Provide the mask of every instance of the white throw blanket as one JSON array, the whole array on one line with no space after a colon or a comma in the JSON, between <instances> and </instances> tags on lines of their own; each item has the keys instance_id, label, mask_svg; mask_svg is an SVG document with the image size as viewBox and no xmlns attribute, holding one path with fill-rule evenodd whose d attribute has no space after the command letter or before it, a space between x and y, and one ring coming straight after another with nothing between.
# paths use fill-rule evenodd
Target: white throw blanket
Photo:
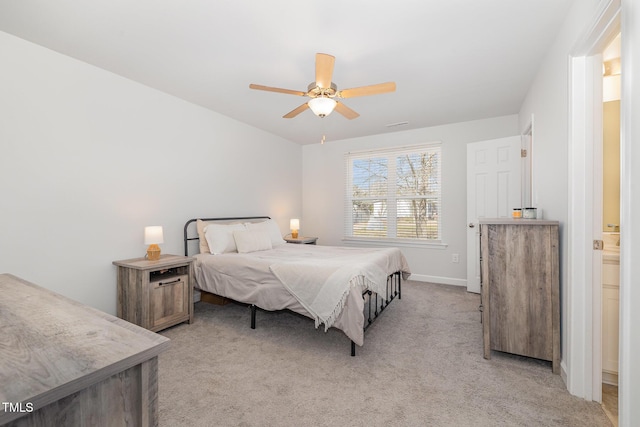
<instances>
[{"instance_id":1,"label":"white throw blanket","mask_svg":"<svg viewBox=\"0 0 640 427\"><path fill-rule=\"evenodd\" d=\"M284 262L273 264L270 268L273 273L315 319L316 328L323 322L325 326L325 331L331 327L341 312L351 289L370 290L387 299L386 283L388 275L402 268L404 263L395 261L395 257L405 260L399 250L394 248L376 250L365 254L350 255L334 259L312 259L300 261Z\"/></svg>"}]
</instances>

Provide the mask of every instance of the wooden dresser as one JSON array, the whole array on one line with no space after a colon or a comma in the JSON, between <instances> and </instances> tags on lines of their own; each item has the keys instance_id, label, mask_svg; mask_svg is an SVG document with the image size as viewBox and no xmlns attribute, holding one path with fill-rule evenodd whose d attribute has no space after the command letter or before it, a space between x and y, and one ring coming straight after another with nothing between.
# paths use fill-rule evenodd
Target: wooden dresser
<instances>
[{"instance_id":1,"label":"wooden dresser","mask_svg":"<svg viewBox=\"0 0 640 427\"><path fill-rule=\"evenodd\" d=\"M558 237L560 224L556 221L519 219L484 219L479 221L481 229L480 235L481 247L481 304L483 328L484 357L489 359L493 350L551 361L553 373L559 373L560 363L559 254Z\"/></svg>"},{"instance_id":2,"label":"wooden dresser","mask_svg":"<svg viewBox=\"0 0 640 427\"><path fill-rule=\"evenodd\" d=\"M117 425L158 426L157 373L158 367L157 356L169 346L168 339L125 321L82 304L8 274L0 274L0 323L2 333L0 351L0 426L76 426Z\"/></svg>"}]
</instances>

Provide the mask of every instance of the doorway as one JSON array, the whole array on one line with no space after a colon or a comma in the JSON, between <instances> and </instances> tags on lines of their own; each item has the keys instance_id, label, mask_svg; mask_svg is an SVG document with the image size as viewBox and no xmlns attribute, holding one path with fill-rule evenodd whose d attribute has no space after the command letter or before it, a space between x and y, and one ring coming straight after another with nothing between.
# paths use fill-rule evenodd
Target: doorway
<instances>
[{"instance_id":1,"label":"doorway","mask_svg":"<svg viewBox=\"0 0 640 427\"><path fill-rule=\"evenodd\" d=\"M533 206L532 202L533 198L532 197L533 191L532 187L533 183L532 177L533 141L533 134L534 118L532 114L529 122L521 136L522 147L521 156L522 161L521 170L521 207L528 207ZM538 218L542 218L541 214Z\"/></svg>"},{"instance_id":2,"label":"doorway","mask_svg":"<svg viewBox=\"0 0 640 427\"><path fill-rule=\"evenodd\" d=\"M603 251L601 245L603 233L602 192L602 172L603 52L620 31L620 1L613 0L604 7L572 53L570 64L571 99L570 103L569 186L569 217L573 220L568 223L569 251L568 267L569 273L567 323L575 325L567 331L570 345L567 356L569 368L566 380L569 391L588 400L602 402L602 348L602 307L603 303L602 286ZM624 400L624 388L620 396ZM624 363L619 368L624 371Z\"/></svg>"},{"instance_id":3,"label":"doorway","mask_svg":"<svg viewBox=\"0 0 640 427\"><path fill-rule=\"evenodd\" d=\"M620 257L620 129L621 56L620 34L605 48L602 54L603 71L602 98L602 133L602 218L603 244L601 293L602 297L602 407L614 426L618 426L618 389L619 355Z\"/></svg>"}]
</instances>

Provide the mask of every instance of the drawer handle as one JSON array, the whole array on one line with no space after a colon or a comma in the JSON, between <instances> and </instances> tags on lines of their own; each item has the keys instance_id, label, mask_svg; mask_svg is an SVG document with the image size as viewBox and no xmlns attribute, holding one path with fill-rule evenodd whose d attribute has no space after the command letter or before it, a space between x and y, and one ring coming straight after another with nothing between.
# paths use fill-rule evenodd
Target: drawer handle
<instances>
[{"instance_id":1,"label":"drawer handle","mask_svg":"<svg viewBox=\"0 0 640 427\"><path fill-rule=\"evenodd\" d=\"M159 282L159 286L174 284L180 282L181 280L179 277L178 279L168 282Z\"/></svg>"}]
</instances>

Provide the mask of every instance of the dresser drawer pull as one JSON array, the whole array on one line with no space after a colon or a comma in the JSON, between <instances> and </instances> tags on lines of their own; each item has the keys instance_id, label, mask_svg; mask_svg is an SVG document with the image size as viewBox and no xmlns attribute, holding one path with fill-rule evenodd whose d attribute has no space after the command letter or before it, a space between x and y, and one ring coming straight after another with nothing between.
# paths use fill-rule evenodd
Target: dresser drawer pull
<instances>
[{"instance_id":1,"label":"dresser drawer pull","mask_svg":"<svg viewBox=\"0 0 640 427\"><path fill-rule=\"evenodd\" d=\"M159 286L169 285L177 283L181 281L181 280L179 277L178 279L168 282L159 282Z\"/></svg>"}]
</instances>

